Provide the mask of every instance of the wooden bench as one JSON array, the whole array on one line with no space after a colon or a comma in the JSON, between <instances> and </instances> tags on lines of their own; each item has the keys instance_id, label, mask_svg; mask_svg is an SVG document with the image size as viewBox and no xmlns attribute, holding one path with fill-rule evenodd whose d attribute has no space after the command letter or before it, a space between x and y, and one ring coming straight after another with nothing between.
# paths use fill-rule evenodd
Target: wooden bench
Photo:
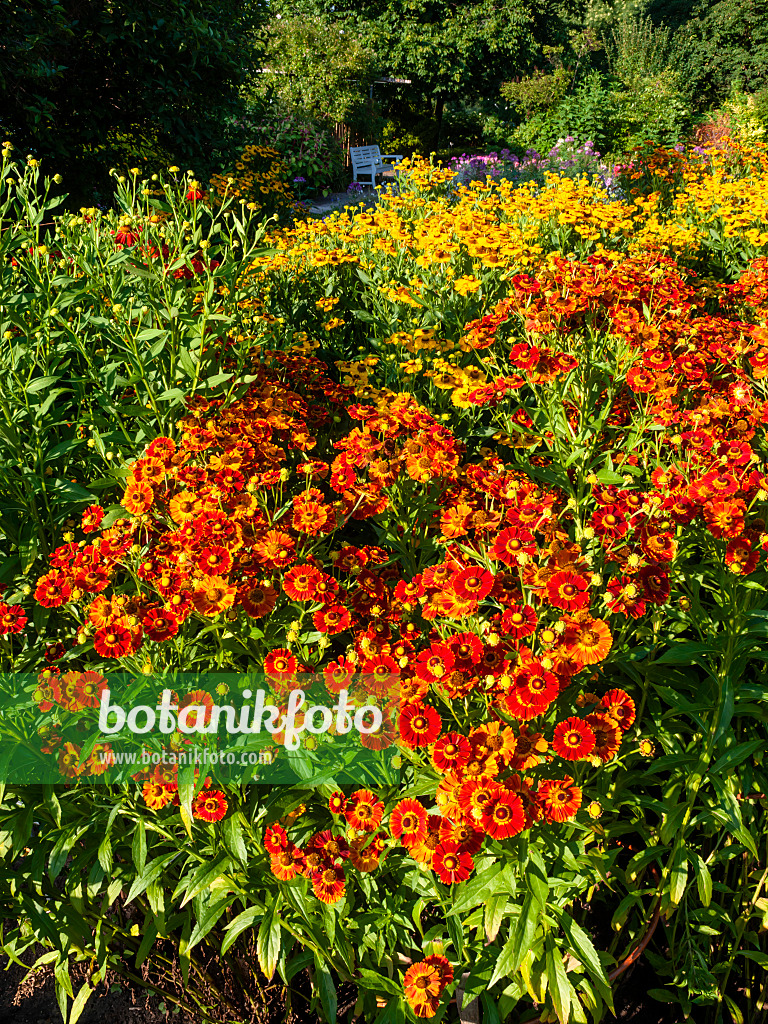
<instances>
[{"instance_id":1,"label":"wooden bench","mask_svg":"<svg viewBox=\"0 0 768 1024\"><path fill-rule=\"evenodd\" d=\"M350 147L349 151L353 172L353 181L357 182L361 174L365 178L371 178L369 183L373 187L376 183L376 176L384 174L384 161L391 161L395 163L403 160L403 155L390 154L382 155L377 145ZM395 177L399 173L395 169Z\"/></svg>"}]
</instances>

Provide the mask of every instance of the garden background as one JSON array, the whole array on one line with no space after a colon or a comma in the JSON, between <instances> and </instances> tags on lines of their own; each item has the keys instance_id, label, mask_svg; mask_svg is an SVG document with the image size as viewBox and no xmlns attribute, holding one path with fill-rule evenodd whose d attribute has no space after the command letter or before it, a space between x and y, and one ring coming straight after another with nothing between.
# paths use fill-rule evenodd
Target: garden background
<instances>
[{"instance_id":1,"label":"garden background","mask_svg":"<svg viewBox=\"0 0 768 1024\"><path fill-rule=\"evenodd\" d=\"M99 992L122 986L155 993L154 1019L500 1022L643 1020L762 1024L768 1019L768 806L765 641L768 619L768 321L768 3L520 3L516 0L272 3L44 0L0 8L0 439L0 689L0 898L7 965L49 973L64 1021L98 1019ZM381 700L385 725L346 752L333 732L289 755L279 736L258 738L259 770L250 779L159 764L138 773L106 764L114 742L93 730L103 689L119 672L127 701L169 678L181 708L235 697L248 672L268 682L281 709L310 677L333 698L348 687L353 709ZM363 196L351 184L343 144L351 139L404 155L395 179ZM153 749L177 755L190 740L178 729ZM322 197L342 194L336 211L315 212ZM378 777L372 755L390 750Z\"/></svg>"}]
</instances>

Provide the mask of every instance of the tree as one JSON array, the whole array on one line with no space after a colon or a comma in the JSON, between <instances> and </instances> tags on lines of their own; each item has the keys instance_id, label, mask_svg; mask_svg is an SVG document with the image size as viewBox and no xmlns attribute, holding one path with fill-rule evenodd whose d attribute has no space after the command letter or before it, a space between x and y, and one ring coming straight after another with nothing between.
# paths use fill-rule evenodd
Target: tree
<instances>
[{"instance_id":1,"label":"tree","mask_svg":"<svg viewBox=\"0 0 768 1024\"><path fill-rule=\"evenodd\" d=\"M703 103L710 105L723 102L733 85L747 92L753 92L766 85L768 78L768 0L720 0L716 3L699 2L693 12L693 16L680 29L678 34L682 52L681 70L687 81L690 91Z\"/></svg>"},{"instance_id":2,"label":"tree","mask_svg":"<svg viewBox=\"0 0 768 1024\"><path fill-rule=\"evenodd\" d=\"M236 97L254 56L252 34L263 14L257 5L236 0L6 0L0 7L0 128L20 150L48 158L51 168L92 178L130 141L135 148L160 147L186 162L210 147L220 112Z\"/></svg>"},{"instance_id":3,"label":"tree","mask_svg":"<svg viewBox=\"0 0 768 1024\"><path fill-rule=\"evenodd\" d=\"M256 89L260 95L275 97L288 107L297 108L314 117L329 117L336 121L352 124L363 119L366 111L365 92L380 72L380 65L370 36L359 37L346 22L341 25L322 14L276 16L265 29L263 37L265 67L272 73L262 75Z\"/></svg>"},{"instance_id":4,"label":"tree","mask_svg":"<svg viewBox=\"0 0 768 1024\"><path fill-rule=\"evenodd\" d=\"M349 25L361 39L371 40L385 75L411 79L411 91L431 97L439 125L446 100L460 98L468 100L497 94L501 82L527 69L546 43L558 43L579 8L575 0L272 0L270 13L299 16L323 14L332 18L341 26Z\"/></svg>"}]
</instances>

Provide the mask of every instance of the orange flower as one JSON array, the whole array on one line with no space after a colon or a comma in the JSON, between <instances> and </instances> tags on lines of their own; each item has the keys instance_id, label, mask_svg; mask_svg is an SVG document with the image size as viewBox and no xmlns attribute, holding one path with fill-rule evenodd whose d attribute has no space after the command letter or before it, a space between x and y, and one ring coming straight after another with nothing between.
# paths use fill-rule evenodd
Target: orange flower
<instances>
[{"instance_id":1,"label":"orange flower","mask_svg":"<svg viewBox=\"0 0 768 1024\"><path fill-rule=\"evenodd\" d=\"M617 753L621 743L621 731L615 720L607 714L597 712L586 716L585 721L593 731L595 738L595 744L593 755L605 763L611 760Z\"/></svg>"},{"instance_id":2,"label":"orange flower","mask_svg":"<svg viewBox=\"0 0 768 1024\"><path fill-rule=\"evenodd\" d=\"M186 490L179 493L170 499L169 508L169 512L172 519L175 523L180 524L186 523L193 519L198 512L200 507L200 502L195 494Z\"/></svg>"},{"instance_id":3,"label":"orange flower","mask_svg":"<svg viewBox=\"0 0 768 1024\"><path fill-rule=\"evenodd\" d=\"M552 746L557 754L567 760L575 761L584 759L591 753L595 745L595 736L589 725L577 717L571 717L561 722L555 727Z\"/></svg>"},{"instance_id":4,"label":"orange flower","mask_svg":"<svg viewBox=\"0 0 768 1024\"><path fill-rule=\"evenodd\" d=\"M574 784L574 780L570 776L560 780L548 780L541 782L538 789L537 798L542 807L542 812L545 820L549 822L563 822L574 816L581 805L582 799L581 789Z\"/></svg>"},{"instance_id":5,"label":"orange flower","mask_svg":"<svg viewBox=\"0 0 768 1024\"><path fill-rule=\"evenodd\" d=\"M80 765L80 748L69 742L65 742L63 746L60 750L57 757L58 765L62 775L68 778L75 778L83 774L86 770L86 764Z\"/></svg>"},{"instance_id":6,"label":"orange flower","mask_svg":"<svg viewBox=\"0 0 768 1024\"><path fill-rule=\"evenodd\" d=\"M370 790L358 790L348 800L344 812L347 822L357 831L372 832L376 830L380 824L384 809L384 804L376 798Z\"/></svg>"},{"instance_id":7,"label":"orange flower","mask_svg":"<svg viewBox=\"0 0 768 1024\"><path fill-rule=\"evenodd\" d=\"M131 514L137 516L141 515L151 507L154 501L154 493L150 484L144 481L130 480L121 501L122 506Z\"/></svg>"},{"instance_id":8,"label":"orange flower","mask_svg":"<svg viewBox=\"0 0 768 1024\"><path fill-rule=\"evenodd\" d=\"M410 846L425 840L427 833L427 813L423 806L417 800L406 798L398 803L391 813L390 818L390 831L395 838L400 838L404 846Z\"/></svg>"},{"instance_id":9,"label":"orange flower","mask_svg":"<svg viewBox=\"0 0 768 1024\"><path fill-rule=\"evenodd\" d=\"M226 814L228 805L224 793L217 790L202 790L197 796L193 804L193 817L209 822L215 822L221 820Z\"/></svg>"},{"instance_id":10,"label":"orange flower","mask_svg":"<svg viewBox=\"0 0 768 1024\"><path fill-rule=\"evenodd\" d=\"M175 789L153 780L149 780L143 784L142 793L145 802L150 809L158 811L173 801L175 793Z\"/></svg>"},{"instance_id":11,"label":"orange flower","mask_svg":"<svg viewBox=\"0 0 768 1024\"><path fill-rule=\"evenodd\" d=\"M569 655L583 665L592 665L604 660L612 646L612 636L608 624L602 620L593 618L587 613L583 613L569 620L564 638L565 648Z\"/></svg>"},{"instance_id":12,"label":"orange flower","mask_svg":"<svg viewBox=\"0 0 768 1024\"><path fill-rule=\"evenodd\" d=\"M218 576L209 576L200 581L197 588L193 593L193 603L195 608L200 614L212 617L233 606L237 591L236 586L228 584L226 580Z\"/></svg>"},{"instance_id":13,"label":"orange flower","mask_svg":"<svg viewBox=\"0 0 768 1024\"><path fill-rule=\"evenodd\" d=\"M285 848L279 848L276 852L271 854L270 861L270 869L273 875L283 881L289 881L298 875L302 873L304 856L301 850L291 842Z\"/></svg>"}]
</instances>

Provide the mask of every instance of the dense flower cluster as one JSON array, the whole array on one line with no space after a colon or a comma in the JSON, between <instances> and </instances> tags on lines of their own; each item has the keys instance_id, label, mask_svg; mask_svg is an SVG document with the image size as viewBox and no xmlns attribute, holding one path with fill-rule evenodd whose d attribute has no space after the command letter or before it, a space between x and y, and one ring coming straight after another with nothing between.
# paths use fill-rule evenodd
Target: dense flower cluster
<instances>
[{"instance_id":1,"label":"dense flower cluster","mask_svg":"<svg viewBox=\"0 0 768 1024\"><path fill-rule=\"evenodd\" d=\"M599 781L624 762L632 739L641 758L653 756L654 744L637 733L648 692L635 683L634 646L705 645L703 602L738 605L768 553L768 472L763 428L768 414L768 247L765 163L736 174L729 153L694 156L670 151L624 169L630 198L584 178L548 177L543 185L472 181L450 196L453 171L405 161L397 193L382 198L377 208L280 229L239 283L257 354L232 401L195 395L178 421L128 464L120 511L90 505L82 514L81 533L54 550L33 594L40 605L71 617L71 649L103 664L182 669L191 647L234 670L257 667L286 686L305 671L321 675L332 690L355 674L397 701L397 717L380 742L395 738L418 787L400 796L346 786L313 810L312 823L266 816L263 843L274 884L304 877L318 901L331 906L393 859L414 862L435 887L467 882L481 856L545 841L566 822L590 831L610 797ZM404 994L417 1017L434 1017L454 972L443 956L431 955L406 970ZM101 684L87 673L60 673L53 663L40 675L38 706L93 707ZM175 773L160 765L141 779L146 806L158 811L179 801ZM227 795L209 782L194 800L195 817L215 823L227 813ZM50 736L65 775L80 774L79 753ZM0 627L7 636L23 630L25 612L3 602ZM115 241L140 250L140 234Z\"/></svg>"},{"instance_id":2,"label":"dense flower cluster","mask_svg":"<svg viewBox=\"0 0 768 1024\"><path fill-rule=\"evenodd\" d=\"M302 211L298 204L290 183L292 178L290 169L278 151L270 147L249 145L245 148L230 174L217 174L212 177L209 185L212 204L216 206L231 198L250 204L249 208L268 216L276 213L283 218Z\"/></svg>"}]
</instances>

